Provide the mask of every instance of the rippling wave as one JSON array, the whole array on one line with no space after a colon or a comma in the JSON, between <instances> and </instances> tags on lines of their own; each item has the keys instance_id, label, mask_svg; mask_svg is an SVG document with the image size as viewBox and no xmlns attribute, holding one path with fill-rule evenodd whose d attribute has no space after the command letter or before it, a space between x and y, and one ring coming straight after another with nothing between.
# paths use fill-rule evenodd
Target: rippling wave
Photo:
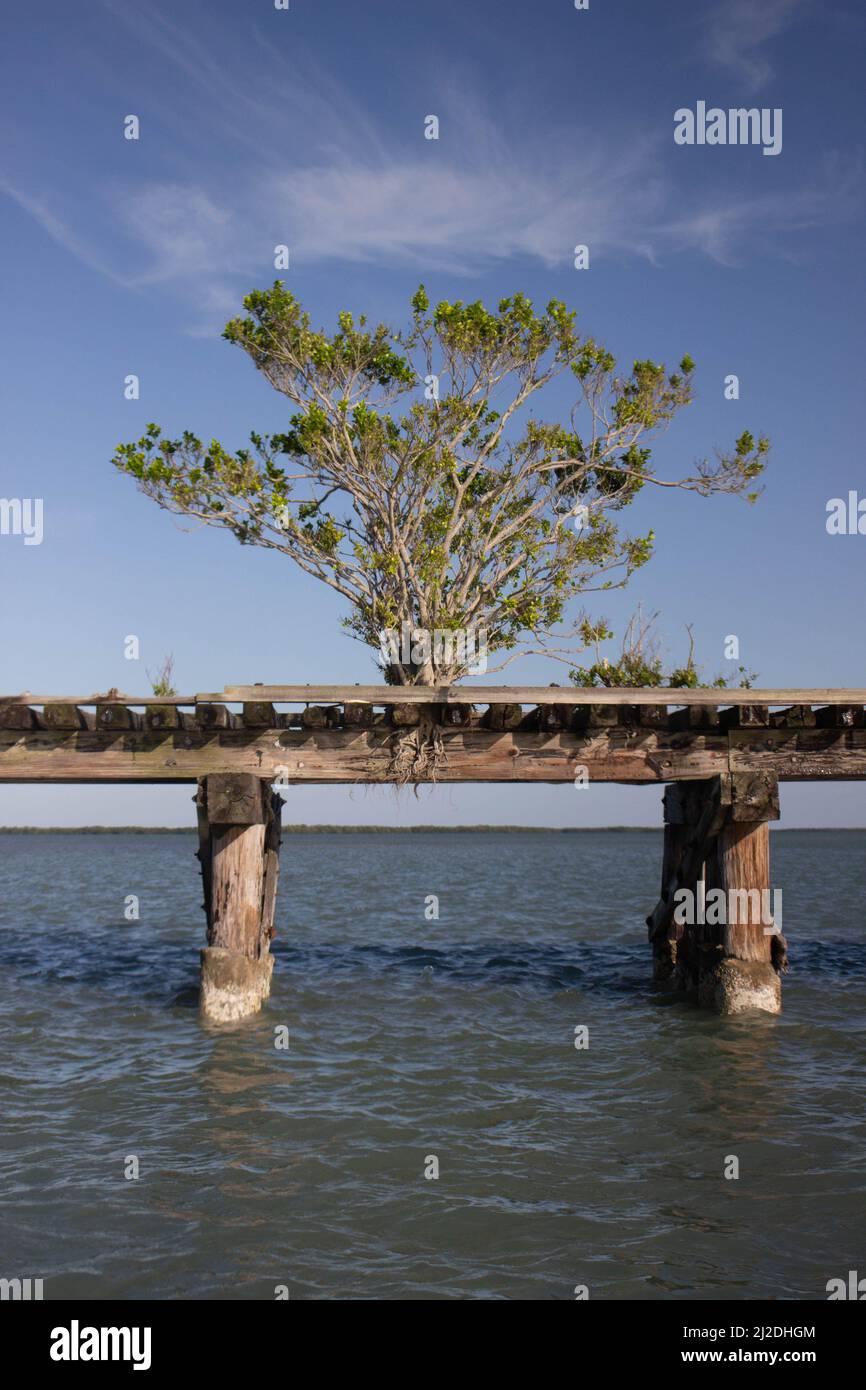
<instances>
[{"instance_id":1,"label":"rippling wave","mask_svg":"<svg viewBox=\"0 0 866 1390\"><path fill-rule=\"evenodd\" d=\"M644 834L453 834L303 835L284 840L273 995L264 1013L232 1028L201 1024L196 1009L198 950L205 936L193 836L0 836L0 1099L2 1103L0 1275L44 1277L46 1297L273 1298L276 1284L288 1284L292 1297L570 1299L581 1282L598 1298L824 1298L826 1280L864 1265L864 1131L866 976L866 834L797 832L773 838L774 885L782 887L791 960L781 1017L719 1019L652 987L643 919L658 895L661 837ZM740 1158L740 1179L723 1178L729 1154ZM138 921L123 916L129 894L139 898ZM274 1047L277 1026L288 1026L289 1050ZM589 1028L589 1048L575 1049L575 1028ZM438 920L424 917L431 894L438 898ZM434 1155L440 1176L424 1177Z\"/></svg>"}]
</instances>

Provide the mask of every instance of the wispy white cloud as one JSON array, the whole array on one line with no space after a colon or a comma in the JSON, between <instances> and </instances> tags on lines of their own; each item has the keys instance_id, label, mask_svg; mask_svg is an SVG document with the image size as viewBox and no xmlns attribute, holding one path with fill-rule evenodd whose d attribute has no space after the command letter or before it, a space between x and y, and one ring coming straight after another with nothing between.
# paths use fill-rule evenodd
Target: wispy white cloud
<instances>
[{"instance_id":1,"label":"wispy white cloud","mask_svg":"<svg viewBox=\"0 0 866 1390\"><path fill-rule=\"evenodd\" d=\"M703 48L706 55L714 65L731 73L746 92L753 93L764 87L773 75L773 69L764 50L766 46L796 22L805 12L807 0L728 0L726 4L708 7Z\"/></svg>"},{"instance_id":2,"label":"wispy white cloud","mask_svg":"<svg viewBox=\"0 0 866 1390\"><path fill-rule=\"evenodd\" d=\"M49 202L10 186L7 190L59 244L88 266L131 288L164 286L196 304L200 321L213 324L237 307L240 294L269 273L275 244L287 243L295 265L338 262L469 273L508 258L532 258L550 267L569 263L577 243L589 244L593 263L606 256L641 257L657 263L672 253L696 252L731 265L777 238L848 216L861 198L857 179L837 166L806 187L764 187L763 160L753 180L732 190L722 182L687 188L673 154L672 129L636 138L622 131L575 143L570 133L546 131L543 139L511 119L507 132L472 94L471 74L437 90L442 139L424 141L419 121L411 132L380 127L332 78L293 54L291 70L270 41L255 33L250 65L223 62L151 5L145 10L106 0L105 4L162 63L166 58L186 80L177 100L194 97L199 123L193 127L160 103L161 116L188 142L165 178L144 177L100 186L105 216L88 218L89 237L75 229L57 191ZM794 15L800 0L768 0L761 7L736 0L722 11L726 24L710 34L717 58L740 62L757 79L756 50Z\"/></svg>"},{"instance_id":3,"label":"wispy white cloud","mask_svg":"<svg viewBox=\"0 0 866 1390\"><path fill-rule=\"evenodd\" d=\"M687 193L666 170L661 139L636 139L629 145L603 141L575 149L563 140L567 161L553 156L560 142L509 144L496 125L475 108L468 115L456 104L444 107L444 122L461 131L459 158L446 152L445 143L429 142L415 155L359 144L332 146L328 163L314 155L310 163L250 168L228 196L217 178L211 185L152 184L113 190L114 219L139 240L150 261L141 281L192 282L251 274L270 261L276 243L288 244L295 266L330 261L469 273L504 259L531 257L551 267L569 262L577 242L589 245L593 261L610 256L641 257L657 263L673 252L698 252L727 265L765 249L769 239L850 217L861 201L860 167L831 162L805 187L778 186L771 191L731 193L726 186Z\"/></svg>"}]
</instances>

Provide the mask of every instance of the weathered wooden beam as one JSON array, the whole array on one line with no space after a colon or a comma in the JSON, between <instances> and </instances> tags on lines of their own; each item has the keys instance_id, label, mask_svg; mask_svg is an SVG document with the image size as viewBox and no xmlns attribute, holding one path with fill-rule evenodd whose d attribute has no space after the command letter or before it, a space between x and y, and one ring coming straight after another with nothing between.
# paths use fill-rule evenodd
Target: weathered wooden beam
<instances>
[{"instance_id":1,"label":"weathered wooden beam","mask_svg":"<svg viewBox=\"0 0 866 1390\"><path fill-rule=\"evenodd\" d=\"M0 706L12 703L25 703L30 705L67 704L82 706L93 706L99 704L113 704L137 706L154 705L177 706L193 706L196 701L195 695L181 696L160 696L148 695L140 697L117 693L78 695L74 696L53 694L41 695L23 692L19 695L9 696L0 696ZM224 696L218 696L217 699L222 700Z\"/></svg>"},{"instance_id":2,"label":"weathered wooden beam","mask_svg":"<svg viewBox=\"0 0 866 1390\"><path fill-rule=\"evenodd\" d=\"M527 706L562 703L573 704L653 705L663 701L669 706L758 704L775 705L801 704L866 705L866 689L839 688L763 689L744 689L644 687L523 687L457 684L443 687L400 686L401 702L427 704L472 702L477 704L516 703ZM269 700L275 703L344 703L352 700L384 705L394 702L395 687L387 685L359 685L339 686L317 685L225 686L223 693L197 695L197 701L240 702L247 700ZM27 696L29 703L41 703L35 697ZM127 697L125 703L139 703Z\"/></svg>"},{"instance_id":3,"label":"weathered wooden beam","mask_svg":"<svg viewBox=\"0 0 866 1390\"><path fill-rule=\"evenodd\" d=\"M512 704L535 706L543 703L638 705L664 704L670 707L709 707L756 704L782 706L801 705L842 706L862 710L866 703L866 688L790 688L744 689L645 687L634 688L540 687L482 686L459 684L447 687L400 687L400 700L410 703L432 704L443 703ZM348 685L226 686L223 692L168 696L87 693L83 695L21 693L0 695L0 706L11 704L43 705L54 702L85 706L112 704L140 707L155 705L186 706L263 701L285 704L364 702L379 706L392 703L396 692L392 685Z\"/></svg>"},{"instance_id":4,"label":"weathered wooden beam","mask_svg":"<svg viewBox=\"0 0 866 1390\"><path fill-rule=\"evenodd\" d=\"M730 741L730 768L732 772L770 772L780 780L833 780L839 778L863 779L866 774L866 729L823 728L819 729L769 729L761 731L731 730L728 736Z\"/></svg>"},{"instance_id":5,"label":"weathered wooden beam","mask_svg":"<svg viewBox=\"0 0 866 1390\"><path fill-rule=\"evenodd\" d=\"M378 726L368 729L252 729L130 730L117 734L96 731L0 730L0 782L191 782L211 773L246 772L276 781L281 766L289 765L292 781L318 783L386 782L393 779L391 726ZM574 782L576 765L586 766L591 781L640 783L705 778L728 771L727 738L638 731L619 727L591 732L584 738L569 732L494 731L471 726L439 730L446 756L434 780L457 782ZM840 737L866 739L866 731L855 731Z\"/></svg>"},{"instance_id":6,"label":"weathered wooden beam","mask_svg":"<svg viewBox=\"0 0 866 1390\"><path fill-rule=\"evenodd\" d=\"M439 728L449 765L437 769L436 781L573 781L575 765L586 765L592 781L633 782L691 781L727 773L769 774L781 780L866 780L866 728L736 729L724 734L657 731L617 725L578 733L490 729L472 726ZM299 764L292 780L326 783L389 781L391 725L375 722L371 727L317 728L205 728L96 730L28 728L0 730L0 782L193 781L210 773L239 771L275 777L287 759Z\"/></svg>"}]
</instances>

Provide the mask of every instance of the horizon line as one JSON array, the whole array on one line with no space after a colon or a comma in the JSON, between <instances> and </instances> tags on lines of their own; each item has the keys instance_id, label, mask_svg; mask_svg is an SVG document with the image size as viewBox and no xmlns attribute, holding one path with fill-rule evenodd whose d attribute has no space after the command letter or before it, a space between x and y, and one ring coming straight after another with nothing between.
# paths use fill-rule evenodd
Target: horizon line
<instances>
[{"instance_id":1,"label":"horizon line","mask_svg":"<svg viewBox=\"0 0 866 1390\"><path fill-rule=\"evenodd\" d=\"M458 825L420 824L406 826L334 824L284 824L281 828L284 833L304 834L345 833L448 833L452 832L495 833L581 833L612 832L661 833L665 825L534 826L505 824L501 825L479 823ZM83 825L79 826L0 826L0 834L197 834L196 826ZM849 831L866 831L866 826L780 826L770 822L771 833L835 833Z\"/></svg>"}]
</instances>

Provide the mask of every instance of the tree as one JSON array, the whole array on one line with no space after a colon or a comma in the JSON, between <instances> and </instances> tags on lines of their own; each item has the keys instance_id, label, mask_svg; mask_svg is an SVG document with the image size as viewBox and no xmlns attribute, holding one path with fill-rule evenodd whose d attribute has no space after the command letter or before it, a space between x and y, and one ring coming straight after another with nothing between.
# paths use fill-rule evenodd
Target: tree
<instances>
[{"instance_id":1,"label":"tree","mask_svg":"<svg viewBox=\"0 0 866 1390\"><path fill-rule=\"evenodd\" d=\"M571 660L585 617L568 629L561 627L569 599L593 589L620 587L651 555L654 534L620 535L616 517L645 486L757 496L751 487L763 468L769 442L744 431L730 451L699 462L687 477L661 478L653 467L650 443L693 398L694 362L686 355L674 371L647 359L620 373L612 353L576 328L576 314L554 299L539 314L521 293L500 301L495 312L479 302L430 305L423 285L413 297L411 326L400 332L341 312L335 333L316 331L296 298L279 282L244 298L246 316L229 322L222 336L243 349L272 386L294 407L285 434L250 434L251 447L231 452L215 439L207 445L191 431L171 440L153 423L140 440L118 446L113 462L164 509L231 531L241 543L280 551L343 596L351 606L345 624L354 636L376 650L389 683L449 683L470 670L483 633L487 654L504 654L499 669L521 652L541 650ZM566 423L545 423L531 412L539 394L559 377L573 378L576 399ZM383 648L382 632L424 635L407 654L402 643Z\"/></svg>"}]
</instances>

